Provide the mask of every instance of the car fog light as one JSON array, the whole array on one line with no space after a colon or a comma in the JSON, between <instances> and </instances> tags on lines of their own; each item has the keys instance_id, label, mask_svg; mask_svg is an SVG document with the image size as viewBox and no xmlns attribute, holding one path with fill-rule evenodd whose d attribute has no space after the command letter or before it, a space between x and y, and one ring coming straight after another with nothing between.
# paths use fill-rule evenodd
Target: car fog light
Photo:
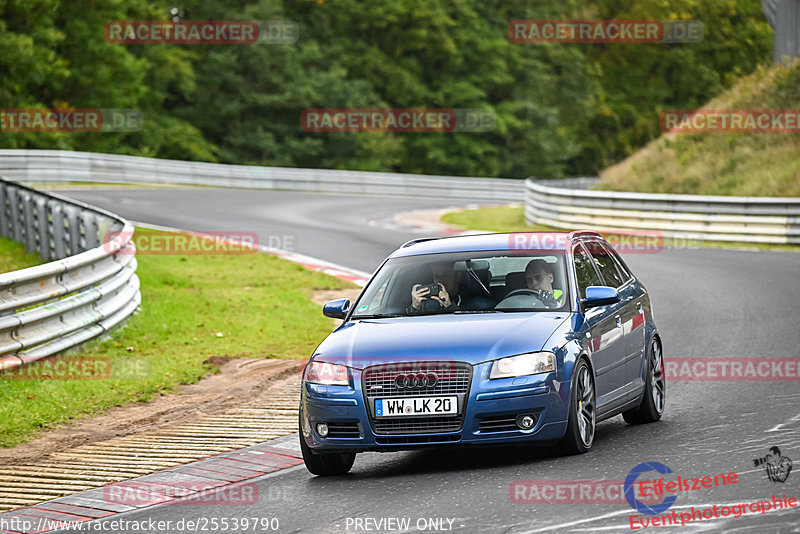
<instances>
[{"instance_id":1,"label":"car fog light","mask_svg":"<svg viewBox=\"0 0 800 534\"><path fill-rule=\"evenodd\" d=\"M328 435L329 431L328 425L325 423L320 423L316 425L317 433L318 433L320 437L324 438Z\"/></svg>"},{"instance_id":2,"label":"car fog light","mask_svg":"<svg viewBox=\"0 0 800 534\"><path fill-rule=\"evenodd\" d=\"M527 430L532 429L536 422L536 419L532 415L526 414L521 414L516 417L516 423L519 428L523 430Z\"/></svg>"}]
</instances>

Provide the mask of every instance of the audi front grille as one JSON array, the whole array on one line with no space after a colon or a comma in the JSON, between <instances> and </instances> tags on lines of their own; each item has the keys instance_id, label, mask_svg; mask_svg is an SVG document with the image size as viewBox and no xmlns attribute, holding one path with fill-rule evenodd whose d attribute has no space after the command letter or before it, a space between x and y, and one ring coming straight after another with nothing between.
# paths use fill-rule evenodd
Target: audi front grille
<instances>
[{"instance_id":1,"label":"audi front grille","mask_svg":"<svg viewBox=\"0 0 800 534\"><path fill-rule=\"evenodd\" d=\"M465 409L472 376L472 366L466 363L433 361L429 362L401 363L379 365L366 368L362 375L362 386L372 428L378 434L415 434L459 431L462 427ZM384 417L376 418L374 412L375 398L398 398L440 396L458 396L458 414L404 417Z\"/></svg>"}]
</instances>

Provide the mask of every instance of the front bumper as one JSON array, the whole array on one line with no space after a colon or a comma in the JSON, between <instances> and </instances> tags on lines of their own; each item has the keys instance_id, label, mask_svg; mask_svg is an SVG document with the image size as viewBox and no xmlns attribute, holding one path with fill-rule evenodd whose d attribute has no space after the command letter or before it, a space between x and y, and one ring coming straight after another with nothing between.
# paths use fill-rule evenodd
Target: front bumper
<instances>
[{"instance_id":1,"label":"front bumper","mask_svg":"<svg viewBox=\"0 0 800 534\"><path fill-rule=\"evenodd\" d=\"M414 433L381 433L375 431L362 387L362 371L351 368L352 380L350 386L325 386L303 382L300 411L300 432L308 446L320 452L346 451L350 452L406 450L429 446L453 445L508 444L532 441L559 440L566 432L570 382L558 382L556 372L525 377L489 380L491 362L473 366L472 378L464 406L458 407L463 416L463 424L458 431ZM536 418L536 424L529 430L518 429L513 424L514 417L521 414L533 414ZM321 438L316 429L318 423L327 423L332 430L328 437Z\"/></svg>"}]
</instances>

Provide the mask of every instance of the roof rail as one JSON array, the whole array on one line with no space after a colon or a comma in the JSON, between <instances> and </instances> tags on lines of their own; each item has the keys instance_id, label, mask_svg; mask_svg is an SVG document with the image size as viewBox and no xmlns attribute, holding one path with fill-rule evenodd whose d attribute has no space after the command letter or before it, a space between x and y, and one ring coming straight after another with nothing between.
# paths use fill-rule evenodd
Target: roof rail
<instances>
[{"instance_id":1,"label":"roof rail","mask_svg":"<svg viewBox=\"0 0 800 534\"><path fill-rule=\"evenodd\" d=\"M570 233L571 238L588 236L586 237L602 237L600 233L596 231L592 230L579 230Z\"/></svg>"},{"instance_id":2,"label":"roof rail","mask_svg":"<svg viewBox=\"0 0 800 534\"><path fill-rule=\"evenodd\" d=\"M423 238L419 238L408 241L403 244L400 248L404 248L412 245L428 241L434 240L441 239L440 237L425 237Z\"/></svg>"}]
</instances>

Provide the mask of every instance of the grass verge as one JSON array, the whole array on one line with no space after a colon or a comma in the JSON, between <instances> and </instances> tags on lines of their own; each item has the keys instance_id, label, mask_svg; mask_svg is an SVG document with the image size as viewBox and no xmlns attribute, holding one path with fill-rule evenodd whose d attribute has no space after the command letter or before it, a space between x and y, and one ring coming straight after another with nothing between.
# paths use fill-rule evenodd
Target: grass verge
<instances>
[{"instance_id":1,"label":"grass verge","mask_svg":"<svg viewBox=\"0 0 800 534\"><path fill-rule=\"evenodd\" d=\"M524 232L545 231L562 232L567 230L541 225L528 225L525 220L523 206L501 206L497 207L464 210L446 213L441 219L444 223L456 225L469 230L479 230L495 232ZM717 248L792 251L800 251L800 246L796 245L776 244L760 244L697 240L689 239L675 239L664 237L664 247L687 248ZM608 234L608 232L601 232L601 234Z\"/></svg>"},{"instance_id":2,"label":"grass verge","mask_svg":"<svg viewBox=\"0 0 800 534\"><path fill-rule=\"evenodd\" d=\"M37 254L27 252L23 244L4 238L0 238L0 273L5 273L10 271L22 269L38 265L43 262Z\"/></svg>"},{"instance_id":3,"label":"grass verge","mask_svg":"<svg viewBox=\"0 0 800 534\"><path fill-rule=\"evenodd\" d=\"M450 224L460 226L467 230L481 230L494 232L537 231L564 231L547 226L527 224L524 217L524 206L500 206L494 207L462 210L447 213L442 216L441 221Z\"/></svg>"},{"instance_id":4,"label":"grass verge","mask_svg":"<svg viewBox=\"0 0 800 534\"><path fill-rule=\"evenodd\" d=\"M622 162L603 171L597 189L654 193L794 197L800 196L800 133L669 133L663 135ZM800 106L800 59L792 63L760 68L754 73L741 79L734 87L722 93L703 108L713 110L784 110L796 114Z\"/></svg>"},{"instance_id":5,"label":"grass verge","mask_svg":"<svg viewBox=\"0 0 800 534\"><path fill-rule=\"evenodd\" d=\"M309 300L314 289L342 289L356 286L350 283L266 254L257 253L237 255L137 255L143 302L137 314L129 319L125 327L115 330L110 339L92 341L76 351L75 357L111 361L111 379L21 380L0 379L0 447L10 447L31 440L38 431L80 417L101 412L110 407L149 399L172 390L179 385L196 382L214 368L203 362L212 356L305 359L332 328L333 321L323 316L319 307ZM134 240L149 239L151 248L153 235L170 233L137 230Z\"/></svg>"}]
</instances>

